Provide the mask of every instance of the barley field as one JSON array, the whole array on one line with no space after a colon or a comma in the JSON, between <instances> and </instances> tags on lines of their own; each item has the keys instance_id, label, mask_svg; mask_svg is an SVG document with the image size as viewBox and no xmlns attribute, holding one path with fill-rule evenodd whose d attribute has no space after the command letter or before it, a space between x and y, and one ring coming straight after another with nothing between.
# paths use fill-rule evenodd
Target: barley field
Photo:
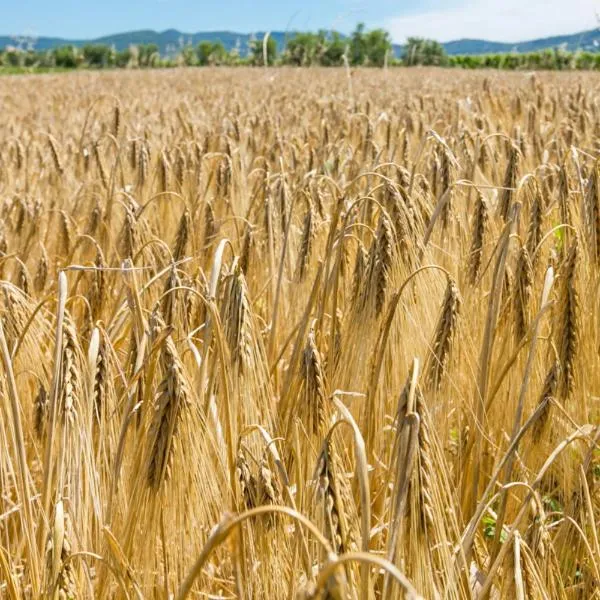
<instances>
[{"instance_id":1,"label":"barley field","mask_svg":"<svg viewBox=\"0 0 600 600\"><path fill-rule=\"evenodd\" d=\"M0 598L321 599L600 599L600 75L478 72L440 70L206 69L0 77Z\"/></svg>"}]
</instances>

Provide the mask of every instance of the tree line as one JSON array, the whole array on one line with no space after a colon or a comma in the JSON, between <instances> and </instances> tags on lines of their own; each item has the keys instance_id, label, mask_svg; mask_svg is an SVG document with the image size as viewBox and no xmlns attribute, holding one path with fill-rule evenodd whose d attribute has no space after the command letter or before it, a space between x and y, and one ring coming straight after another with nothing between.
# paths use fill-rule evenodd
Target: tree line
<instances>
[{"instance_id":1,"label":"tree line","mask_svg":"<svg viewBox=\"0 0 600 600\"><path fill-rule=\"evenodd\" d=\"M600 69L600 53L580 51L570 52L558 48L526 53L510 53L475 55L448 55L442 45L434 40L412 37L404 45L400 56L395 55L389 33L381 28L368 30L360 23L349 36L327 31L293 33L287 38L283 48L279 49L275 40L267 35L264 39L255 39L250 41L246 52L242 53L238 47L229 50L219 41L202 41L196 46L185 44L163 56L157 44L139 44L120 51L109 45L89 44L79 47L69 45L46 50L8 48L0 51L0 67L19 69L37 69L41 70L91 68L155 68L180 66L239 65L270 66L279 65L304 66L440 66L475 69L480 68L506 69L510 70L527 69L567 70L572 69Z\"/></svg>"},{"instance_id":2,"label":"tree line","mask_svg":"<svg viewBox=\"0 0 600 600\"><path fill-rule=\"evenodd\" d=\"M202 41L196 46L185 44L163 57L157 44L133 45L126 49L118 51L109 45L89 44L79 47L70 45L43 51L12 49L0 51L0 65L14 67L60 68L64 69L85 68L102 68L196 66L219 65L254 65L339 66L347 63L353 66L382 66L393 59L392 53L393 49L389 33L381 29L366 30L363 24L359 24L349 38L335 32L320 31L316 33L301 32L292 34L286 39L284 48L280 50L275 40L268 36L264 39L251 39L245 53L236 47L228 51L220 41Z\"/></svg>"}]
</instances>

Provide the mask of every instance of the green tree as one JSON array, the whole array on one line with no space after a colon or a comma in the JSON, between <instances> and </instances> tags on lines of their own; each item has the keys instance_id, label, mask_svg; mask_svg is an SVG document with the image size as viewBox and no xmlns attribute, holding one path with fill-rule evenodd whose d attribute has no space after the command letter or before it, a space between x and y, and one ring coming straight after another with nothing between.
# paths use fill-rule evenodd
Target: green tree
<instances>
[{"instance_id":1,"label":"green tree","mask_svg":"<svg viewBox=\"0 0 600 600\"><path fill-rule=\"evenodd\" d=\"M120 68L125 68L131 66L133 61L134 55L134 51L131 47L123 50L116 53L115 58L115 65Z\"/></svg>"},{"instance_id":2,"label":"green tree","mask_svg":"<svg viewBox=\"0 0 600 600\"><path fill-rule=\"evenodd\" d=\"M264 38L260 39L251 40L249 44L250 56L250 63L256 65L265 65L264 48L265 43ZM272 65L275 63L277 56L277 45L275 40L269 35L268 36L266 42L266 53L267 65Z\"/></svg>"},{"instance_id":3,"label":"green tree","mask_svg":"<svg viewBox=\"0 0 600 600\"><path fill-rule=\"evenodd\" d=\"M489 54L484 56L483 65L484 68L492 68L496 69L500 68L501 61L502 55L500 54Z\"/></svg>"},{"instance_id":4,"label":"green tree","mask_svg":"<svg viewBox=\"0 0 600 600\"><path fill-rule=\"evenodd\" d=\"M443 66L448 63L448 58L445 50L441 44L437 41L414 37L409 37L404 47L402 58L405 66L426 65L424 66L432 65Z\"/></svg>"},{"instance_id":5,"label":"green tree","mask_svg":"<svg viewBox=\"0 0 600 600\"><path fill-rule=\"evenodd\" d=\"M363 65L367 57L367 46L365 32L365 27L364 23L359 23L351 36L350 45L350 55L349 60L352 65Z\"/></svg>"},{"instance_id":6,"label":"green tree","mask_svg":"<svg viewBox=\"0 0 600 600\"><path fill-rule=\"evenodd\" d=\"M156 67L160 65L160 56L159 49L158 45L154 43L148 44L140 44L138 47L138 61L140 67Z\"/></svg>"},{"instance_id":7,"label":"green tree","mask_svg":"<svg viewBox=\"0 0 600 600\"><path fill-rule=\"evenodd\" d=\"M178 57L178 62L186 66L194 66L199 64L198 59L198 53L196 48L191 45L187 44L182 48Z\"/></svg>"},{"instance_id":8,"label":"green tree","mask_svg":"<svg viewBox=\"0 0 600 600\"><path fill-rule=\"evenodd\" d=\"M309 66L320 62L320 53L323 48L324 37L323 39L320 34L316 34L307 32L305 33L297 33L287 41L283 59L285 63L297 66Z\"/></svg>"},{"instance_id":9,"label":"green tree","mask_svg":"<svg viewBox=\"0 0 600 600\"><path fill-rule=\"evenodd\" d=\"M83 58L86 65L90 67L101 68L113 65L114 63L114 52L110 46L99 44L86 44L82 50Z\"/></svg>"},{"instance_id":10,"label":"green tree","mask_svg":"<svg viewBox=\"0 0 600 600\"><path fill-rule=\"evenodd\" d=\"M24 61L24 52L17 50L7 50L4 55L4 62L7 66L16 67L21 66Z\"/></svg>"},{"instance_id":11,"label":"green tree","mask_svg":"<svg viewBox=\"0 0 600 600\"><path fill-rule=\"evenodd\" d=\"M347 45L338 32L332 32L331 36L327 39L326 39L324 48L320 58L320 63L324 66L340 66L343 62L343 58Z\"/></svg>"},{"instance_id":12,"label":"green tree","mask_svg":"<svg viewBox=\"0 0 600 600\"><path fill-rule=\"evenodd\" d=\"M554 49L555 60L556 68L560 70L570 69L573 58L573 54L560 47Z\"/></svg>"},{"instance_id":13,"label":"green tree","mask_svg":"<svg viewBox=\"0 0 600 600\"><path fill-rule=\"evenodd\" d=\"M386 58L391 52L392 46L388 31L381 29L377 29L366 31L363 23L359 23L350 38L349 49L349 60L352 65L365 65L382 66L385 64Z\"/></svg>"},{"instance_id":14,"label":"green tree","mask_svg":"<svg viewBox=\"0 0 600 600\"><path fill-rule=\"evenodd\" d=\"M40 61L40 57L37 53L32 50L27 50L24 54L24 67L35 67L39 65Z\"/></svg>"},{"instance_id":15,"label":"green tree","mask_svg":"<svg viewBox=\"0 0 600 600\"><path fill-rule=\"evenodd\" d=\"M205 40L199 43L196 50L198 64L202 66L211 65L216 65L225 64L227 61L227 53L223 45L220 41L212 42Z\"/></svg>"},{"instance_id":16,"label":"green tree","mask_svg":"<svg viewBox=\"0 0 600 600\"><path fill-rule=\"evenodd\" d=\"M285 51L282 57L283 63L298 66L309 66L313 65L332 66L338 66L342 64L347 44L338 32L329 32L321 30L316 33L305 32L296 34L287 41Z\"/></svg>"},{"instance_id":17,"label":"green tree","mask_svg":"<svg viewBox=\"0 0 600 600\"><path fill-rule=\"evenodd\" d=\"M375 29L368 32L364 37L367 63L374 66L384 66L386 60L386 56L390 55L392 51L392 45L389 34L388 32L382 29Z\"/></svg>"},{"instance_id":18,"label":"green tree","mask_svg":"<svg viewBox=\"0 0 600 600\"><path fill-rule=\"evenodd\" d=\"M77 67L81 61L80 55L76 48L71 45L59 47L51 51L55 66L62 68L72 69Z\"/></svg>"},{"instance_id":19,"label":"green tree","mask_svg":"<svg viewBox=\"0 0 600 600\"><path fill-rule=\"evenodd\" d=\"M502 55L502 58L500 64L500 68L508 70L514 70L518 69L520 65L521 57L516 53L507 53Z\"/></svg>"}]
</instances>

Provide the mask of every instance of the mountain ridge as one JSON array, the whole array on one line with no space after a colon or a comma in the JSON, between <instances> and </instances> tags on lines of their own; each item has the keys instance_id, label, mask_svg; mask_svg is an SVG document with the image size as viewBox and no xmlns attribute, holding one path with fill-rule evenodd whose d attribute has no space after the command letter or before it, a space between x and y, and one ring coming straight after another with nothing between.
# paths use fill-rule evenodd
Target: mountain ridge
<instances>
[{"instance_id":1,"label":"mountain ridge","mask_svg":"<svg viewBox=\"0 0 600 600\"><path fill-rule=\"evenodd\" d=\"M47 50L64 45L82 46L86 44L105 44L113 46L120 52L133 44L156 43L162 56L175 52L185 44L197 45L201 41L221 41L228 52L237 46L242 55L246 54L250 40L254 38L261 39L266 32L242 33L227 30L186 33L173 28L160 31L145 29L118 33L91 39L73 39L43 36L35 38L20 36L0 35L0 50L10 46L27 48L30 43L37 50ZM465 54L469 55L512 52L529 52L560 47L570 51L579 50L600 51L600 28L570 34L553 36L514 43L493 41L474 38L465 38L442 43L448 54L453 55ZM285 46L286 39L293 37L297 32L274 31L269 33L274 38L280 50ZM402 50L402 44L393 44L394 52L398 57Z\"/></svg>"}]
</instances>

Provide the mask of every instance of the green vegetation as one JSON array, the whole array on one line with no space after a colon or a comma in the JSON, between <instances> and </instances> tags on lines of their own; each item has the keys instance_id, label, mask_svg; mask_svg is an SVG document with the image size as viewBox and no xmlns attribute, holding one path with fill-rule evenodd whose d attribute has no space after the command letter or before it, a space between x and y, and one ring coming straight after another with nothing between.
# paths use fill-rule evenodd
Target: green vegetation
<instances>
[{"instance_id":1,"label":"green vegetation","mask_svg":"<svg viewBox=\"0 0 600 600\"><path fill-rule=\"evenodd\" d=\"M403 49L402 61L407 66L423 65L428 66L432 65L439 66L444 66L448 64L448 57L442 45L436 41L413 37L409 37Z\"/></svg>"},{"instance_id":2,"label":"green vegetation","mask_svg":"<svg viewBox=\"0 0 600 600\"><path fill-rule=\"evenodd\" d=\"M277 45L274 39L267 35L264 39L255 39L250 41L250 49L249 64L256 65L274 65L277 60Z\"/></svg>"},{"instance_id":3,"label":"green vegetation","mask_svg":"<svg viewBox=\"0 0 600 600\"><path fill-rule=\"evenodd\" d=\"M343 57L348 43L337 32L331 33L321 30L317 33L299 33L292 37L287 42L286 47L282 59L287 65L302 66L312 66L316 65L327 66L335 66L343 63Z\"/></svg>"},{"instance_id":4,"label":"green vegetation","mask_svg":"<svg viewBox=\"0 0 600 600\"><path fill-rule=\"evenodd\" d=\"M222 43L218 42L203 41L199 43L196 52L199 66L227 64L227 53ZM186 59L185 63L189 64L188 60Z\"/></svg>"},{"instance_id":5,"label":"green vegetation","mask_svg":"<svg viewBox=\"0 0 600 600\"><path fill-rule=\"evenodd\" d=\"M548 49L527 53L515 53L448 56L447 66L472 69L485 68L512 70L600 70L600 53L596 53L585 51L570 52L559 49Z\"/></svg>"},{"instance_id":6,"label":"green vegetation","mask_svg":"<svg viewBox=\"0 0 600 600\"><path fill-rule=\"evenodd\" d=\"M217 41L203 40L195 47L190 44L181 47L175 52L162 57L157 44L139 44L120 51L111 46L103 44L88 44L81 47L70 45L43 51L8 49L0 52L0 69L10 67L18 71L85 68L92 69L119 68L149 68L184 66L236 65L241 64L263 66L266 58L267 65L314 66L342 66L346 60L353 66L375 66L380 67L393 62L393 50L389 33L381 29L366 30L363 24L359 24L349 38L341 36L338 32L298 33L286 38L284 47L280 49L275 38L268 36L250 40L244 56L237 47L227 51L223 43Z\"/></svg>"},{"instance_id":7,"label":"green vegetation","mask_svg":"<svg viewBox=\"0 0 600 600\"><path fill-rule=\"evenodd\" d=\"M113 46L97 43L80 46L68 45L42 51L8 48L0 51L0 73L44 72L57 70L123 68L160 68L180 66L197 66L242 65L265 66L285 65L302 67L319 66L370 66L374 67L393 66L438 66L471 69L536 70L600 70L600 53L588 51L568 51L560 48L539 50L523 53L514 52L479 54L449 55L442 44L434 40L411 37L402 48L401 56L396 56L388 31L381 29L367 30L361 22L350 36L343 36L337 32L320 31L294 33L279 44L273 36L268 35L250 40L243 50L238 46L228 49L221 41L202 40L195 47L191 44L184 45L164 55L156 43L130 45L127 49L118 50Z\"/></svg>"}]
</instances>

